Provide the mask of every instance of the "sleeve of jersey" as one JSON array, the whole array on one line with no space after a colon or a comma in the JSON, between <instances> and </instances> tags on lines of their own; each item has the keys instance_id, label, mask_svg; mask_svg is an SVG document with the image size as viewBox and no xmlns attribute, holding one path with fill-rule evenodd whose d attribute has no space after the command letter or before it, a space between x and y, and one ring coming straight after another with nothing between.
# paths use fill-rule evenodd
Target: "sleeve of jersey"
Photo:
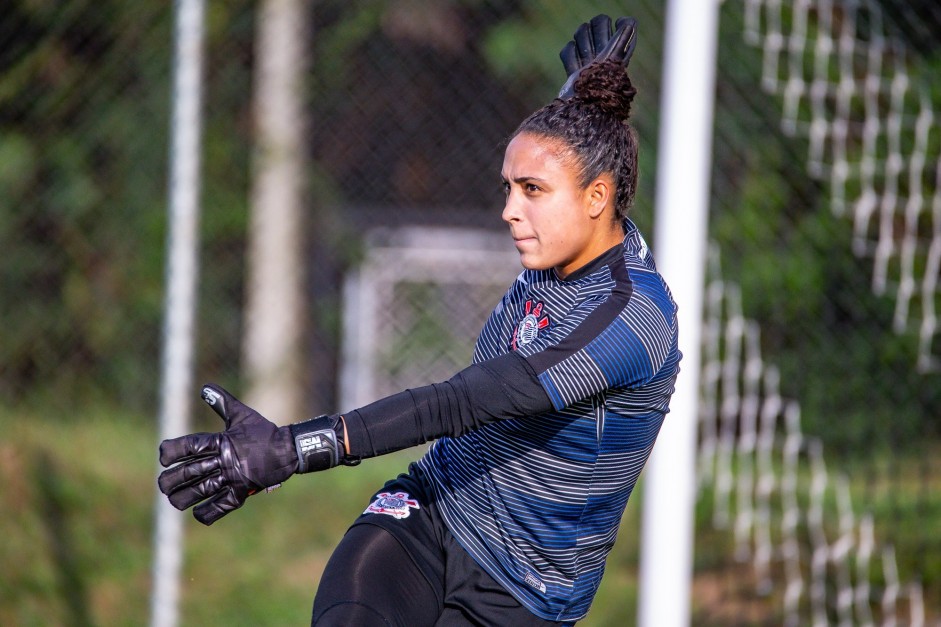
<instances>
[{"instance_id":1,"label":"sleeve of jersey","mask_svg":"<svg viewBox=\"0 0 941 627\"><path fill-rule=\"evenodd\" d=\"M445 436L455 437L489 423L502 419L538 415L552 410L552 403L530 364L515 352L506 354L468 367L447 381L401 392L344 414L350 457L364 459L411 447Z\"/></svg>"},{"instance_id":2,"label":"sleeve of jersey","mask_svg":"<svg viewBox=\"0 0 941 627\"><path fill-rule=\"evenodd\" d=\"M619 266L614 273L619 282L608 299L593 309L573 328L530 353L525 346L520 352L537 373L537 377L551 400L554 409L558 410L605 390L617 387L639 387L651 380L672 355L677 358L675 305L660 284L660 280L654 273L632 272L629 277L617 274L626 270Z\"/></svg>"}]
</instances>

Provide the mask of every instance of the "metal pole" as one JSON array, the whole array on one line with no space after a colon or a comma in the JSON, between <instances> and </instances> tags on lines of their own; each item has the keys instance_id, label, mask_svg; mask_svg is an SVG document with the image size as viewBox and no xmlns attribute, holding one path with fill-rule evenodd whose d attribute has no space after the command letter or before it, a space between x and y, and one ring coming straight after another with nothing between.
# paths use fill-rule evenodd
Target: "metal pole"
<instances>
[{"instance_id":1,"label":"metal pole","mask_svg":"<svg viewBox=\"0 0 941 627\"><path fill-rule=\"evenodd\" d=\"M679 335L684 365L672 398L671 407L644 475L638 624L644 627L676 627L690 625L695 493L695 450L697 434L703 290L711 167L711 155L719 1L715 0L669 0L667 7L663 90L656 196L655 250L658 267L670 285L679 307Z\"/></svg>"},{"instance_id":2,"label":"metal pole","mask_svg":"<svg viewBox=\"0 0 941 627\"><path fill-rule=\"evenodd\" d=\"M200 167L202 55L205 13L204 0L178 0L175 4L175 51L172 104L169 195L165 309L159 419L159 439L164 439L184 434L189 422L190 399L193 393L193 354L198 264ZM183 547L183 517L159 492L156 499L151 626L170 627L178 623L179 584Z\"/></svg>"}]
</instances>

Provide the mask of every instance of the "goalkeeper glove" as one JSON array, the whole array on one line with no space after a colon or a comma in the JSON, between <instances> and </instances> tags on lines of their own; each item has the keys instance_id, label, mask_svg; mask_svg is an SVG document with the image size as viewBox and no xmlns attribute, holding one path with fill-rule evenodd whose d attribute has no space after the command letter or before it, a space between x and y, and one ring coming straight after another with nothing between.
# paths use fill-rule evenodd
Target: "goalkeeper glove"
<instances>
[{"instance_id":1,"label":"goalkeeper glove","mask_svg":"<svg viewBox=\"0 0 941 627\"><path fill-rule=\"evenodd\" d=\"M606 15L598 15L588 23L580 24L572 39L559 53L568 78L558 94L560 99L570 99L574 94L574 83L583 69L592 63L611 60L620 62L626 70L636 44L636 20L631 17L619 17L615 23L613 34L610 18Z\"/></svg>"},{"instance_id":2,"label":"goalkeeper glove","mask_svg":"<svg viewBox=\"0 0 941 627\"><path fill-rule=\"evenodd\" d=\"M210 525L230 512L241 507L249 496L261 490L272 490L294 474L327 469L342 463L349 464L357 463L345 456L342 419L338 416L322 416L286 427L278 427L220 387L209 384L202 388L201 398L213 408L226 424L222 433L197 433L163 441L159 448L161 466L168 467L158 478L158 486L175 508L183 510L199 503L193 510L194 517L203 524Z\"/></svg>"}]
</instances>

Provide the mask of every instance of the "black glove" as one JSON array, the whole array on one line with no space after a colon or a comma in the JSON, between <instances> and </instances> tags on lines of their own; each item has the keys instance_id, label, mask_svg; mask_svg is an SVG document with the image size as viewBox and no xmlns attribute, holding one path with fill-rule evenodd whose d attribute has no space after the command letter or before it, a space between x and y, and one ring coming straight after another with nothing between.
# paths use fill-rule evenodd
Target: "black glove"
<instances>
[{"instance_id":1,"label":"black glove","mask_svg":"<svg viewBox=\"0 0 941 627\"><path fill-rule=\"evenodd\" d=\"M571 98L574 94L573 86L582 69L595 62L610 60L620 61L626 70L636 43L636 20L632 17L621 17L616 20L613 35L610 17L606 15L598 15L588 23L580 24L572 39L559 53L568 78L557 96L562 99Z\"/></svg>"},{"instance_id":2,"label":"black glove","mask_svg":"<svg viewBox=\"0 0 941 627\"><path fill-rule=\"evenodd\" d=\"M294 474L330 468L342 462L350 463L344 459L341 418L323 416L285 427L278 427L220 387L211 384L203 387L201 396L225 422L225 431L221 433L198 433L162 441L160 445L160 463L165 467L178 464L159 474L158 485L173 506L182 510L201 502L193 511L194 518L208 526L230 512L241 507L249 496L261 490L274 488Z\"/></svg>"}]
</instances>

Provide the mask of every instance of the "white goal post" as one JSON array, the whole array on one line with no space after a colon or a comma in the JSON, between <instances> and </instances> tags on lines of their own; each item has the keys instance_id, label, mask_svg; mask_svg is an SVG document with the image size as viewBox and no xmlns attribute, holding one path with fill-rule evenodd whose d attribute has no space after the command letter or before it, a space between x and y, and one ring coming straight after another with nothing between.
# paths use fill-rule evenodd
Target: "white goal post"
<instances>
[{"instance_id":1,"label":"white goal post","mask_svg":"<svg viewBox=\"0 0 941 627\"><path fill-rule=\"evenodd\" d=\"M642 516L638 624L644 627L677 627L690 625L695 496L695 456L699 403L700 346L710 178L719 0L671 0L667 6L660 133L657 174L654 250L659 269L667 281L680 308L679 334L684 363L667 417L644 473Z\"/></svg>"}]
</instances>

